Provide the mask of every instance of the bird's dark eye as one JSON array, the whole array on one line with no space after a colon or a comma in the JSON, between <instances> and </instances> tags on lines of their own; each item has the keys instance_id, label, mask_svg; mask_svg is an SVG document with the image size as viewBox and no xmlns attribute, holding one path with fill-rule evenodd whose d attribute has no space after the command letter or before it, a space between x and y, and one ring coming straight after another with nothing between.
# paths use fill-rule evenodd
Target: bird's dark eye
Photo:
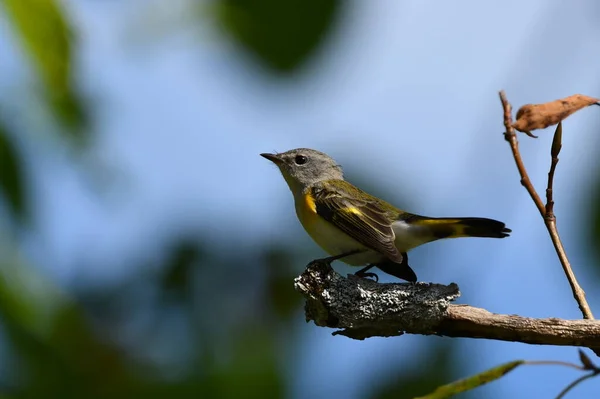
<instances>
[{"instance_id":1,"label":"bird's dark eye","mask_svg":"<svg viewBox=\"0 0 600 399\"><path fill-rule=\"evenodd\" d=\"M306 156L302 155L297 155L295 158L295 163L299 165L305 164L307 161L308 160Z\"/></svg>"}]
</instances>

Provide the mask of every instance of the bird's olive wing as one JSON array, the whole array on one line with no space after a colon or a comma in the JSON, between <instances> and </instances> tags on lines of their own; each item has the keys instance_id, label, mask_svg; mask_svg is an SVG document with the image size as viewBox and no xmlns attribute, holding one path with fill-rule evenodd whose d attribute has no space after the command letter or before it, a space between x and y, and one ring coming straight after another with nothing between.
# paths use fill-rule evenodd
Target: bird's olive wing
<instances>
[{"instance_id":1,"label":"bird's olive wing","mask_svg":"<svg viewBox=\"0 0 600 399\"><path fill-rule=\"evenodd\" d=\"M395 234L392 228L392 219L389 211L383 208L376 199L343 181L336 181L334 186L322 184L312 189L312 196L314 200L316 211L319 215L357 241L365 246L378 252L395 262L402 262L402 255L394 245Z\"/></svg>"}]
</instances>

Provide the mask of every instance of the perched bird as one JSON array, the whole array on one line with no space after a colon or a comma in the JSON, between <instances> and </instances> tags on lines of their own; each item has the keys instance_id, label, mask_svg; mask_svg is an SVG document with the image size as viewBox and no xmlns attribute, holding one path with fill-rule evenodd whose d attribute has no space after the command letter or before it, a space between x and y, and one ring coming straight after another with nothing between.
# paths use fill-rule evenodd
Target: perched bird
<instances>
[{"instance_id":1,"label":"perched bird","mask_svg":"<svg viewBox=\"0 0 600 399\"><path fill-rule=\"evenodd\" d=\"M342 168L327 154L311 149L300 148L276 154L264 153L259 155L277 164L294 197L296 213L303 227L316 243L330 255L328 261L339 260L353 266L368 265L354 274L360 276L377 278L376 274L368 272L373 266L398 278L412 282L417 282L417 276L408 264L407 252L416 247L429 242L444 238L477 237L505 238L511 231L500 221L484 218L461 217L443 218L424 217L403 211L386 202L363 191L344 180Z\"/></svg>"}]
</instances>

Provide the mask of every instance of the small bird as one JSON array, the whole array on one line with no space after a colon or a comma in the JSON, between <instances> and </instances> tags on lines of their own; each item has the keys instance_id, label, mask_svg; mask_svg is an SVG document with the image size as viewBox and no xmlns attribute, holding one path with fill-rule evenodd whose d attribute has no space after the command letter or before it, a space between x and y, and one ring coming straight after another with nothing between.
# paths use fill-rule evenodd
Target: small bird
<instances>
[{"instance_id":1,"label":"small bird","mask_svg":"<svg viewBox=\"0 0 600 399\"><path fill-rule=\"evenodd\" d=\"M344 180L342 168L327 154L307 148L299 148L280 153L265 153L259 154L278 166L294 197L296 213L303 227L315 242L331 256L324 259L330 262L337 259L352 266L367 265L354 274L363 277L378 278L376 274L368 272L371 268L376 267L386 273L410 282L417 282L417 276L408 264L407 252L416 247L429 242L444 238L477 237L504 238L512 231L505 227L505 223L493 219L466 217L438 218L420 216L403 211L386 202L363 191Z\"/></svg>"}]
</instances>

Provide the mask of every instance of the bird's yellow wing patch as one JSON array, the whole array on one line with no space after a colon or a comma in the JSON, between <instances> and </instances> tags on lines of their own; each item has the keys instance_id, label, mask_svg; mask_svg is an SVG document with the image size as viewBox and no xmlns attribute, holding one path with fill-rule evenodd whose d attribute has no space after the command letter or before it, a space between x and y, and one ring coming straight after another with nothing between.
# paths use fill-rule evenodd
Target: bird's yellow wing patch
<instances>
[{"instance_id":1,"label":"bird's yellow wing patch","mask_svg":"<svg viewBox=\"0 0 600 399\"><path fill-rule=\"evenodd\" d=\"M357 216L363 216L363 214L358 208L354 207L348 207L346 208L339 209L341 210L339 211L346 212L353 214Z\"/></svg>"}]
</instances>

